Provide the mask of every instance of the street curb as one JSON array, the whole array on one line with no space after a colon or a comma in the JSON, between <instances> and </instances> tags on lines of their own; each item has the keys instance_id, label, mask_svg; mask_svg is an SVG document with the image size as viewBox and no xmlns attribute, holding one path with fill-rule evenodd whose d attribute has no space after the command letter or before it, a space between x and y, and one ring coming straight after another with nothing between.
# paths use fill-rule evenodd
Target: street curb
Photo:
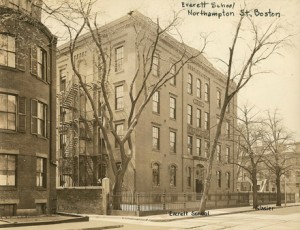
<instances>
[{"instance_id":1,"label":"street curb","mask_svg":"<svg viewBox=\"0 0 300 230\"><path fill-rule=\"evenodd\" d=\"M174 219L175 218L169 219L143 219L132 217L122 217L122 219L135 220L143 221L156 222L170 222L180 220L190 219L197 218L205 217L220 216L234 214L245 213L250 212L261 211L259 210L252 209L248 210L238 211L232 212L222 213L205 216L193 216L181 217ZM297 205L283 206L275 206L274 209L281 208L287 208L291 207L300 206L300 204L295 204Z\"/></svg>"},{"instance_id":2,"label":"street curb","mask_svg":"<svg viewBox=\"0 0 300 230\"><path fill-rule=\"evenodd\" d=\"M0 224L0 228L17 227L31 226L44 225L58 224L65 223L69 223L80 222L89 221L89 217L87 216L76 216L76 218L63 220L56 220L48 221L30 222L17 223Z\"/></svg>"}]
</instances>

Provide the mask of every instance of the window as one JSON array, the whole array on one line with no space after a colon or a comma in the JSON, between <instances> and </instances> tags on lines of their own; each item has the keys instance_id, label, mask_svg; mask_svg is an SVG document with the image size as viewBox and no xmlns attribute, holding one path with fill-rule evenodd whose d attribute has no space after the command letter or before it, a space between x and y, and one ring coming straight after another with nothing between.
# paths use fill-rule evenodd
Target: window
<instances>
[{"instance_id":1,"label":"window","mask_svg":"<svg viewBox=\"0 0 300 230\"><path fill-rule=\"evenodd\" d=\"M123 87L124 89L123 85L119 85L121 86L116 86L115 89L115 109L118 110L123 109L124 107L124 101L123 96L124 98L124 92L122 91L124 91Z\"/></svg>"},{"instance_id":2,"label":"window","mask_svg":"<svg viewBox=\"0 0 300 230\"><path fill-rule=\"evenodd\" d=\"M217 155L216 153L217 157L217 161L221 161L221 146L219 143L216 147L216 151Z\"/></svg>"},{"instance_id":3,"label":"window","mask_svg":"<svg viewBox=\"0 0 300 230\"><path fill-rule=\"evenodd\" d=\"M16 130L16 115L17 117L16 108L16 96L7 94L0 94L0 129L11 130Z\"/></svg>"},{"instance_id":4,"label":"window","mask_svg":"<svg viewBox=\"0 0 300 230\"><path fill-rule=\"evenodd\" d=\"M157 127L152 127L152 148L155 150L159 150L160 148L160 129Z\"/></svg>"},{"instance_id":5,"label":"window","mask_svg":"<svg viewBox=\"0 0 300 230\"><path fill-rule=\"evenodd\" d=\"M37 134L46 137L47 133L47 125L46 121L47 115L47 105L41 102L36 100L32 100L31 103L31 113L32 117L31 124L31 131L33 134Z\"/></svg>"},{"instance_id":6,"label":"window","mask_svg":"<svg viewBox=\"0 0 300 230\"><path fill-rule=\"evenodd\" d=\"M221 93L218 89L217 94L217 104L218 108L221 108Z\"/></svg>"},{"instance_id":7,"label":"window","mask_svg":"<svg viewBox=\"0 0 300 230\"><path fill-rule=\"evenodd\" d=\"M196 141L196 152L197 156L201 156L201 139L197 138Z\"/></svg>"},{"instance_id":8,"label":"window","mask_svg":"<svg viewBox=\"0 0 300 230\"><path fill-rule=\"evenodd\" d=\"M200 79L197 79L196 84L196 96L199 98L201 98L201 83Z\"/></svg>"},{"instance_id":9,"label":"window","mask_svg":"<svg viewBox=\"0 0 300 230\"><path fill-rule=\"evenodd\" d=\"M229 139L230 137L230 124L227 120L225 124L226 128L226 134Z\"/></svg>"},{"instance_id":10,"label":"window","mask_svg":"<svg viewBox=\"0 0 300 230\"><path fill-rule=\"evenodd\" d=\"M187 123L191 125L192 123L192 106L191 105L187 105Z\"/></svg>"},{"instance_id":11,"label":"window","mask_svg":"<svg viewBox=\"0 0 300 230\"><path fill-rule=\"evenodd\" d=\"M124 135L124 131L123 133L124 128L124 124L116 124L115 127L116 132L120 139L122 139ZM115 141L115 147L118 147L118 144L116 140Z\"/></svg>"},{"instance_id":12,"label":"window","mask_svg":"<svg viewBox=\"0 0 300 230\"><path fill-rule=\"evenodd\" d=\"M177 169L175 165L171 165L170 168L170 186L175 187L176 187L176 171Z\"/></svg>"},{"instance_id":13,"label":"window","mask_svg":"<svg viewBox=\"0 0 300 230\"><path fill-rule=\"evenodd\" d=\"M159 113L160 111L160 94L157 90L153 95L152 102L153 100L152 105L152 111L156 113Z\"/></svg>"},{"instance_id":14,"label":"window","mask_svg":"<svg viewBox=\"0 0 300 230\"><path fill-rule=\"evenodd\" d=\"M209 100L209 86L206 82L204 90L204 100L208 102Z\"/></svg>"},{"instance_id":15,"label":"window","mask_svg":"<svg viewBox=\"0 0 300 230\"><path fill-rule=\"evenodd\" d=\"M204 129L207 130L209 129L209 113L205 112L204 116L205 114L204 119Z\"/></svg>"},{"instance_id":16,"label":"window","mask_svg":"<svg viewBox=\"0 0 300 230\"><path fill-rule=\"evenodd\" d=\"M115 51L115 72L118 72L123 70L123 66L124 56L123 46L116 48Z\"/></svg>"},{"instance_id":17,"label":"window","mask_svg":"<svg viewBox=\"0 0 300 230\"><path fill-rule=\"evenodd\" d=\"M47 58L45 50L39 47L37 47L37 77L42 78L40 79L46 80L47 76L47 72L46 74L47 68Z\"/></svg>"},{"instance_id":18,"label":"window","mask_svg":"<svg viewBox=\"0 0 300 230\"><path fill-rule=\"evenodd\" d=\"M15 67L16 65L15 61L16 57L16 50L15 43L15 39L14 37L2 34L0 34L0 65L2 65L10 67Z\"/></svg>"},{"instance_id":19,"label":"window","mask_svg":"<svg viewBox=\"0 0 300 230\"><path fill-rule=\"evenodd\" d=\"M175 119L176 119L176 98L172 97L170 97L170 118Z\"/></svg>"},{"instance_id":20,"label":"window","mask_svg":"<svg viewBox=\"0 0 300 230\"><path fill-rule=\"evenodd\" d=\"M190 188L192 184L192 171L191 167L187 167L187 184Z\"/></svg>"},{"instance_id":21,"label":"window","mask_svg":"<svg viewBox=\"0 0 300 230\"><path fill-rule=\"evenodd\" d=\"M225 158L225 162L228 163L230 162L230 148L228 147L226 147Z\"/></svg>"},{"instance_id":22,"label":"window","mask_svg":"<svg viewBox=\"0 0 300 230\"><path fill-rule=\"evenodd\" d=\"M156 52L153 57L153 62L152 69L153 73L155 76L159 76L159 56Z\"/></svg>"},{"instance_id":23,"label":"window","mask_svg":"<svg viewBox=\"0 0 300 230\"><path fill-rule=\"evenodd\" d=\"M36 186L41 187L46 187L46 159L44 158L37 157L36 162Z\"/></svg>"},{"instance_id":24,"label":"window","mask_svg":"<svg viewBox=\"0 0 300 230\"><path fill-rule=\"evenodd\" d=\"M1 154L0 155L0 186L15 186L16 184L16 157L15 155Z\"/></svg>"},{"instance_id":25,"label":"window","mask_svg":"<svg viewBox=\"0 0 300 230\"><path fill-rule=\"evenodd\" d=\"M187 92L190 94L192 94L192 75L190 74L188 74L187 83Z\"/></svg>"},{"instance_id":26,"label":"window","mask_svg":"<svg viewBox=\"0 0 300 230\"><path fill-rule=\"evenodd\" d=\"M155 186L159 186L160 184L160 168L158 163L154 163L152 166L152 170L153 184Z\"/></svg>"},{"instance_id":27,"label":"window","mask_svg":"<svg viewBox=\"0 0 300 230\"><path fill-rule=\"evenodd\" d=\"M216 175L217 173L217 187L220 188L221 188L221 172L219 171L217 171Z\"/></svg>"},{"instance_id":28,"label":"window","mask_svg":"<svg viewBox=\"0 0 300 230\"><path fill-rule=\"evenodd\" d=\"M176 153L176 133L172 131L170 131L170 152L175 153Z\"/></svg>"},{"instance_id":29,"label":"window","mask_svg":"<svg viewBox=\"0 0 300 230\"><path fill-rule=\"evenodd\" d=\"M226 180L227 188L230 188L230 172L226 172Z\"/></svg>"},{"instance_id":30,"label":"window","mask_svg":"<svg viewBox=\"0 0 300 230\"><path fill-rule=\"evenodd\" d=\"M175 77L176 70L176 66L172 64L171 65L170 70L170 74L173 76L175 76L170 79L170 84L175 86L176 84L176 75Z\"/></svg>"},{"instance_id":31,"label":"window","mask_svg":"<svg viewBox=\"0 0 300 230\"><path fill-rule=\"evenodd\" d=\"M229 113L230 113L230 109L231 103L229 102L226 108L226 112Z\"/></svg>"},{"instance_id":32,"label":"window","mask_svg":"<svg viewBox=\"0 0 300 230\"><path fill-rule=\"evenodd\" d=\"M188 154L192 155L193 154L192 151L192 136L188 136L187 139L187 146Z\"/></svg>"},{"instance_id":33,"label":"window","mask_svg":"<svg viewBox=\"0 0 300 230\"><path fill-rule=\"evenodd\" d=\"M67 76L66 71L66 69L62 69L59 71L60 77L60 90L61 92L66 90L66 74Z\"/></svg>"},{"instance_id":34,"label":"window","mask_svg":"<svg viewBox=\"0 0 300 230\"><path fill-rule=\"evenodd\" d=\"M199 129L201 126L201 111L202 110L198 109L196 111L196 125Z\"/></svg>"},{"instance_id":35,"label":"window","mask_svg":"<svg viewBox=\"0 0 300 230\"><path fill-rule=\"evenodd\" d=\"M208 158L209 154L209 143L210 142L206 141L204 143L204 157L207 158Z\"/></svg>"}]
</instances>

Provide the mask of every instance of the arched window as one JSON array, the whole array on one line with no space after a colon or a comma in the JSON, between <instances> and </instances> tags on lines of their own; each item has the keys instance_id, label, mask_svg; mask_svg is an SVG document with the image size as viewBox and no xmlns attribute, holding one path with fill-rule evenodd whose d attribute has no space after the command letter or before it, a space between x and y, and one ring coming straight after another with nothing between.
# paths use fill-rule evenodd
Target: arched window
<instances>
[{"instance_id":1,"label":"arched window","mask_svg":"<svg viewBox=\"0 0 300 230\"><path fill-rule=\"evenodd\" d=\"M220 188L221 188L221 171L217 171L216 176L217 174L217 187Z\"/></svg>"},{"instance_id":2,"label":"arched window","mask_svg":"<svg viewBox=\"0 0 300 230\"><path fill-rule=\"evenodd\" d=\"M199 98L201 98L201 83L200 79L197 79L196 84L196 96Z\"/></svg>"},{"instance_id":3,"label":"arched window","mask_svg":"<svg viewBox=\"0 0 300 230\"><path fill-rule=\"evenodd\" d=\"M192 81L193 81L192 76L191 74L188 74L187 83L187 92L190 94L192 94L192 84L193 86Z\"/></svg>"},{"instance_id":4,"label":"arched window","mask_svg":"<svg viewBox=\"0 0 300 230\"><path fill-rule=\"evenodd\" d=\"M170 186L176 187L176 171L177 169L175 165L171 165L170 170Z\"/></svg>"},{"instance_id":5,"label":"arched window","mask_svg":"<svg viewBox=\"0 0 300 230\"><path fill-rule=\"evenodd\" d=\"M230 176L230 172L226 172L226 180L227 188L230 188L230 178L231 180Z\"/></svg>"},{"instance_id":6,"label":"arched window","mask_svg":"<svg viewBox=\"0 0 300 230\"><path fill-rule=\"evenodd\" d=\"M209 86L206 82L204 92L204 99L205 101L209 101Z\"/></svg>"},{"instance_id":7,"label":"arched window","mask_svg":"<svg viewBox=\"0 0 300 230\"><path fill-rule=\"evenodd\" d=\"M155 186L159 186L160 184L160 170L159 165L158 163L154 163L153 165L152 163L152 169L153 185Z\"/></svg>"}]
</instances>

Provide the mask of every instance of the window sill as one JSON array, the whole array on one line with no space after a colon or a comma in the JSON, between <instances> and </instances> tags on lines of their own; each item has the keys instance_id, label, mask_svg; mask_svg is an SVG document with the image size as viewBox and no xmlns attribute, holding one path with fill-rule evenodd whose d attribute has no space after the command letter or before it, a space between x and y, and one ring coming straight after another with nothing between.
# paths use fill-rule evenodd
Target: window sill
<instances>
[{"instance_id":1,"label":"window sill","mask_svg":"<svg viewBox=\"0 0 300 230\"><path fill-rule=\"evenodd\" d=\"M15 186L8 186L0 185L0 191L16 191L17 189L17 187Z\"/></svg>"},{"instance_id":2,"label":"window sill","mask_svg":"<svg viewBox=\"0 0 300 230\"><path fill-rule=\"evenodd\" d=\"M153 153L154 152L156 152L160 153L160 149L154 149L152 148Z\"/></svg>"},{"instance_id":3,"label":"window sill","mask_svg":"<svg viewBox=\"0 0 300 230\"><path fill-rule=\"evenodd\" d=\"M172 121L176 121L176 118L169 117L171 118L168 118Z\"/></svg>"},{"instance_id":4,"label":"window sill","mask_svg":"<svg viewBox=\"0 0 300 230\"><path fill-rule=\"evenodd\" d=\"M121 70L115 71L115 74L120 74L125 72L125 70L123 69Z\"/></svg>"},{"instance_id":5,"label":"window sill","mask_svg":"<svg viewBox=\"0 0 300 230\"><path fill-rule=\"evenodd\" d=\"M15 130L12 130L0 129L0 133L14 134L15 134L19 133Z\"/></svg>"},{"instance_id":6,"label":"window sill","mask_svg":"<svg viewBox=\"0 0 300 230\"><path fill-rule=\"evenodd\" d=\"M160 113L153 111L152 110L152 114L157 115L155 116L160 116Z\"/></svg>"},{"instance_id":7,"label":"window sill","mask_svg":"<svg viewBox=\"0 0 300 230\"><path fill-rule=\"evenodd\" d=\"M124 108L119 108L121 109L115 109L115 112L120 112L124 111Z\"/></svg>"},{"instance_id":8,"label":"window sill","mask_svg":"<svg viewBox=\"0 0 300 230\"><path fill-rule=\"evenodd\" d=\"M31 73L31 76L40 81L47 85L50 85L47 81L39 77L38 76Z\"/></svg>"},{"instance_id":9,"label":"window sill","mask_svg":"<svg viewBox=\"0 0 300 230\"><path fill-rule=\"evenodd\" d=\"M46 140L50 139L46 137L39 134L31 134L33 135L40 139Z\"/></svg>"},{"instance_id":10,"label":"window sill","mask_svg":"<svg viewBox=\"0 0 300 230\"><path fill-rule=\"evenodd\" d=\"M47 188L45 187L36 187L36 190L41 191L47 191Z\"/></svg>"},{"instance_id":11,"label":"window sill","mask_svg":"<svg viewBox=\"0 0 300 230\"><path fill-rule=\"evenodd\" d=\"M0 69L2 69L12 71L17 72L21 71L21 72L25 72L26 71L22 71L20 70L15 67L6 66L4 65L0 65Z\"/></svg>"}]
</instances>

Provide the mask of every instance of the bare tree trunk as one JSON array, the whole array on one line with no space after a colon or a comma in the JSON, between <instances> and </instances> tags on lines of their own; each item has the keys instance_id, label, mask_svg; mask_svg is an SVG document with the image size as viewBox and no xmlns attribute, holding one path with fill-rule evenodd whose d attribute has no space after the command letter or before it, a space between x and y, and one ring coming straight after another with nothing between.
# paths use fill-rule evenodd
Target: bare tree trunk
<instances>
[{"instance_id":1,"label":"bare tree trunk","mask_svg":"<svg viewBox=\"0 0 300 230\"><path fill-rule=\"evenodd\" d=\"M121 208L121 204L122 196L121 191L122 193L122 185L123 181L124 173L122 173L122 170L115 175L115 182L113 190L113 209L116 210L120 210Z\"/></svg>"},{"instance_id":2,"label":"bare tree trunk","mask_svg":"<svg viewBox=\"0 0 300 230\"><path fill-rule=\"evenodd\" d=\"M280 175L278 174L276 174L276 189L277 187L276 192L276 206L281 206L281 195L280 180Z\"/></svg>"},{"instance_id":3,"label":"bare tree trunk","mask_svg":"<svg viewBox=\"0 0 300 230\"><path fill-rule=\"evenodd\" d=\"M252 180L253 186L252 185L253 191L253 209L256 209L258 206L257 195L258 197L257 188L257 183L256 172L257 171L253 172L252 176Z\"/></svg>"}]
</instances>

